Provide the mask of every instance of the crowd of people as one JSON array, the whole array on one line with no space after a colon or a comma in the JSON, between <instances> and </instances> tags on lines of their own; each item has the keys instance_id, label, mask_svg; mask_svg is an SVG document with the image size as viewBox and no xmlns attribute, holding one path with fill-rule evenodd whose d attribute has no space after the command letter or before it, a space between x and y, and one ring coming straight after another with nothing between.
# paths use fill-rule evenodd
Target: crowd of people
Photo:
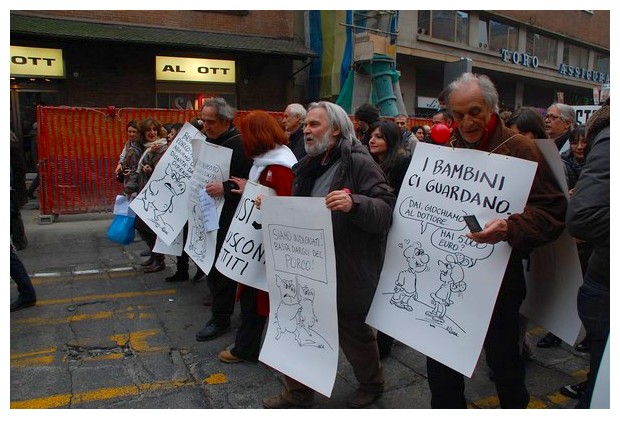
<instances>
[{"instance_id":1,"label":"crowd of people","mask_svg":"<svg viewBox=\"0 0 620 429\"><path fill-rule=\"evenodd\" d=\"M368 103L358 107L354 115L357 128L342 107L324 100L305 107L297 103L286 106L281 123L265 111L252 111L242 119L238 130L233 123L234 110L223 98L209 98L192 124L207 137L205 141L233 149L229 181L207 183L205 190L211 197L225 197L217 235L216 253L221 248L247 180L273 188L277 195L322 197L331 213L336 259L338 331L340 345L360 385L346 403L353 408L367 407L382 395L385 383L381 360L389 355L394 339L364 323L377 286L384 261L386 240L399 191L417 144L421 142L503 154L536 162L538 166L524 211L488 221L481 231L467 234L473 242L490 244L506 241L512 248L483 346L502 408L526 408L530 399L525 383L524 349L529 347L525 333L527 322L518 312L527 292L522 263L533 249L556 240L566 227L577 240L584 281L579 293L578 307L587 335L576 349L591 353L590 374L584 384L564 386L564 394L580 399L578 407L588 407L609 331L609 106L602 107L585 126L575 126L575 112L570 106L554 102L543 117L537 109L526 107L499 115L499 96L493 82L485 76L465 73L441 92L445 106L433 116L433 126L440 124L447 139L435 140L432 127L416 126L409 130L407 115L381 119L378 108ZM225 277L214 265L205 277L210 293L211 318L196 335L196 341L210 341L229 331L236 300L240 301L242 319L232 348L220 352L218 357L224 363L257 362L269 309L268 294ZM168 128L149 117L139 123L132 121L127 126L128 138L115 169L128 197L141 191L182 124L171 124ZM464 375L429 357L427 366L432 408L466 408ZM310 407L314 400L314 390L286 375L282 392L263 401L265 408ZM566 197L533 139L553 138L563 161L570 198ZM137 216L135 227L148 247L142 265L145 273L156 273L165 269L164 255L154 252L156 234ZM188 281L189 258L185 253L177 258L176 273L165 281ZM35 302L35 293L26 285L20 288L21 308ZM550 333L538 342L538 347L552 347L562 341ZM193 280L201 281L206 275L199 268ZM13 277L14 254L11 250L11 273Z\"/></svg>"}]
</instances>

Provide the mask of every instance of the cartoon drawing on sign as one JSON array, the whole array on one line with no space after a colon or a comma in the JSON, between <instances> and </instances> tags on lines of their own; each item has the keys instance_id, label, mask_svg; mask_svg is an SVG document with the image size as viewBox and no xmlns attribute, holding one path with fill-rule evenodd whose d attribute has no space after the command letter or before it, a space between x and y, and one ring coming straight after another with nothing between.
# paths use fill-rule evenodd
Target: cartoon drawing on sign
<instances>
[{"instance_id":1,"label":"cartoon drawing on sign","mask_svg":"<svg viewBox=\"0 0 620 429\"><path fill-rule=\"evenodd\" d=\"M323 349L326 345L333 350L333 348L325 340L323 336L316 332L313 328L318 319L315 314L313 305L314 301L315 291L306 285L302 286L299 283L297 278L293 279L286 279L276 274L276 284L280 293L280 302L276 311L274 322L276 326L276 340L280 340L283 334L289 333L293 335L295 340L299 346L311 346Z\"/></svg>"},{"instance_id":2,"label":"cartoon drawing on sign","mask_svg":"<svg viewBox=\"0 0 620 429\"><path fill-rule=\"evenodd\" d=\"M461 297L467 286L464 280L464 271L462 266L465 262L464 255L457 253L456 256L451 254L446 255L446 262L442 261L438 261L440 268L440 277L441 284L435 292L430 294L432 303L434 306L433 310L424 312L426 315L432 318L432 320L438 323L443 323L447 308L454 303L452 300L452 293L458 293Z\"/></svg>"},{"instance_id":3,"label":"cartoon drawing on sign","mask_svg":"<svg viewBox=\"0 0 620 429\"><path fill-rule=\"evenodd\" d=\"M189 249L193 251L198 258L202 259L206 253L206 247L207 243L206 238L207 233L204 224L201 220L201 216L198 205L194 205L192 210L192 214L194 219L194 226L191 230L191 234L189 242Z\"/></svg>"},{"instance_id":4,"label":"cartoon drawing on sign","mask_svg":"<svg viewBox=\"0 0 620 429\"><path fill-rule=\"evenodd\" d=\"M186 189L184 181L188 176L181 174L177 171L173 170L170 164L165 168L165 176L160 179L149 181L146 191L138 198L142 200L144 206L144 210L148 212L152 206L152 220L155 226L162 230L164 233L168 233L167 227L172 228L164 219L162 215L166 213L172 213L174 208L173 203L174 198L184 193Z\"/></svg>"},{"instance_id":5,"label":"cartoon drawing on sign","mask_svg":"<svg viewBox=\"0 0 620 429\"><path fill-rule=\"evenodd\" d=\"M428 264L430 257L425 253L420 243L416 241L413 245L409 246L402 252L408 264L408 269L401 271L395 283L394 293L389 302L399 308L409 311L413 311L413 307L408 303L411 298L417 301L417 274L429 270ZM404 246L400 242L399 247ZM405 243L409 243L408 238Z\"/></svg>"}]
</instances>

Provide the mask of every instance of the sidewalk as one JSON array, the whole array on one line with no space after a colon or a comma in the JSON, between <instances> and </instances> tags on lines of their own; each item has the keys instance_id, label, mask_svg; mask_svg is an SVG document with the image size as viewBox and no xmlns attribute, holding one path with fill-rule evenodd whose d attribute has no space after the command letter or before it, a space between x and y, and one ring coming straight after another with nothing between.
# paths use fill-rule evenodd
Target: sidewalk
<instances>
[{"instance_id":1,"label":"sidewalk","mask_svg":"<svg viewBox=\"0 0 620 429\"><path fill-rule=\"evenodd\" d=\"M165 347L180 354L184 369L199 386L189 403L191 407L201 407L200 403L206 403L208 408L261 408L261 399L279 392L281 382L279 373L261 363L223 364L217 360L217 353L234 342L234 329L216 340L208 342L195 342L193 336L206 320L207 307L202 306L202 299L206 294L206 286L198 288L177 284L180 294L175 303L178 313L160 313L160 325L174 325L167 334L179 342ZM36 200L21 211L30 245L18 253L32 277L40 279L46 276L66 275L77 285L85 274L117 270L132 270L142 259L138 254L146 247L139 241L124 247L111 242L104 237L113 217L112 213L73 215L60 215L52 224L38 225L38 210L32 210ZM528 333L531 341L533 354L527 365L527 386L531 396L530 408L573 408L576 401L561 395L558 390L564 385L582 381L585 377L588 365L588 355L576 351L567 344L548 349L535 348L536 341L547 332L532 326ZM371 408L398 408L409 409L430 407L430 395L426 377L426 359L424 355L396 341L391 356L383 361L386 383L386 392ZM471 408L499 408L494 385L489 379L489 371L482 354L472 379L466 379L466 395ZM356 387L355 377L344 356L340 353L337 377L331 399L317 395L316 408L346 408L346 400ZM133 281L147 282L154 288L168 288L172 286L163 279L175 272L175 258L167 255L166 268L162 273L146 275L136 272ZM158 402L142 404L141 408L175 407L175 402L164 402L161 397ZM226 382L222 384L209 382L215 374L225 374ZM11 299L16 297L15 286L11 285ZM240 322L234 319L233 328ZM185 302L192 304L184 309ZM190 276L195 268L190 267Z\"/></svg>"}]
</instances>

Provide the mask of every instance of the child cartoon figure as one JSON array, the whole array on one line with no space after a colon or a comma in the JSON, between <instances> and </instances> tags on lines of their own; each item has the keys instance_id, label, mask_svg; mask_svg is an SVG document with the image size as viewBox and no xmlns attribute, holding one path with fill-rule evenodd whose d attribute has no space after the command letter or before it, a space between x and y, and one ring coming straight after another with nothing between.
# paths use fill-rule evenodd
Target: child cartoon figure
<instances>
[{"instance_id":1,"label":"child cartoon figure","mask_svg":"<svg viewBox=\"0 0 620 429\"><path fill-rule=\"evenodd\" d=\"M430 257L425 253L419 242L415 242L412 246L407 247L403 252L403 254L408 263L409 268L399 273L394 290L395 292L390 300L391 304L408 311L413 311L413 307L409 305L409 301L413 296L413 300L417 300L417 291L416 286L417 278L417 274L428 270L428 264Z\"/></svg>"},{"instance_id":2,"label":"child cartoon figure","mask_svg":"<svg viewBox=\"0 0 620 429\"><path fill-rule=\"evenodd\" d=\"M446 262L438 261L440 268L440 279L442 283L436 292L430 294L434 307L432 311L426 311L425 314L430 317L436 322L443 323L447 307L454 303L451 299L452 293L465 291L467 284L463 281L464 277L464 272L462 266L465 261L459 257L460 253L455 256L450 254L446 256Z\"/></svg>"}]
</instances>

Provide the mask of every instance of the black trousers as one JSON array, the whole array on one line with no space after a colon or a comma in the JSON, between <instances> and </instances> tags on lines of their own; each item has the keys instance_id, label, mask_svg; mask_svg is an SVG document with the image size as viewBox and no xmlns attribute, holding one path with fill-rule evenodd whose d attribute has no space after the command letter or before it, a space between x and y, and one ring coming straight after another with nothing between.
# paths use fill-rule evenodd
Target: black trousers
<instances>
[{"instance_id":1,"label":"black trousers","mask_svg":"<svg viewBox=\"0 0 620 429\"><path fill-rule=\"evenodd\" d=\"M524 363L519 350L519 311L521 304L525 297L525 282L520 259L511 257L503 279L484 343L487 363L493 372L501 408L526 408L529 402L529 394L525 386L525 372ZM431 408L467 408L464 394L465 384L463 375L431 358L427 358L428 380L431 392Z\"/></svg>"},{"instance_id":2,"label":"black trousers","mask_svg":"<svg viewBox=\"0 0 620 429\"><path fill-rule=\"evenodd\" d=\"M240 296L240 303L242 323L237 332L235 340L235 344L231 352L235 356L239 357L248 361L257 362L262 341L263 332L267 317L258 315L257 308L257 289L248 286L244 286Z\"/></svg>"}]
</instances>

